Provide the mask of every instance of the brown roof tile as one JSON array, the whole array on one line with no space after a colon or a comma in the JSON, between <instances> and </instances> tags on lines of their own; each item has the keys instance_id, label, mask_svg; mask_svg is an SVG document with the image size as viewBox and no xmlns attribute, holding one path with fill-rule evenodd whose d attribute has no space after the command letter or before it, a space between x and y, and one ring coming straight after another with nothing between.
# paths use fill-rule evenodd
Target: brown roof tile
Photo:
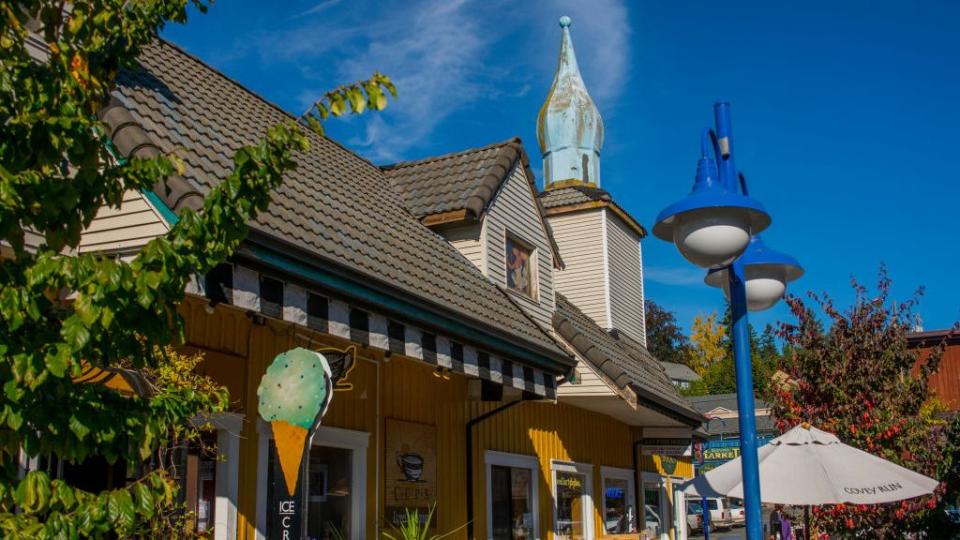
<instances>
[{"instance_id":1,"label":"brown roof tile","mask_svg":"<svg viewBox=\"0 0 960 540\"><path fill-rule=\"evenodd\" d=\"M396 186L398 191L403 194L407 208L419 219L428 215L459 210L467 210L473 220L479 218L517 161L523 156L522 143L517 137L509 140L481 147L414 161L401 162L383 167L385 174Z\"/></svg>"},{"instance_id":2,"label":"brown roof tile","mask_svg":"<svg viewBox=\"0 0 960 540\"><path fill-rule=\"evenodd\" d=\"M550 188L540 193L539 198L544 207L548 209L591 202L602 201L612 201L612 198L608 192L600 188L583 185L573 185L571 186Z\"/></svg>"},{"instance_id":3,"label":"brown roof tile","mask_svg":"<svg viewBox=\"0 0 960 540\"><path fill-rule=\"evenodd\" d=\"M639 343L616 331L608 333L561 294L556 293L557 310L554 316L554 328L568 342L588 361L621 388L629 386L648 406L652 404L658 408L666 408L675 415L686 419L687 423L698 424L703 420L702 415L679 394L656 359Z\"/></svg>"},{"instance_id":4,"label":"brown roof tile","mask_svg":"<svg viewBox=\"0 0 960 540\"><path fill-rule=\"evenodd\" d=\"M405 208L402 200L380 169L331 140L310 133L311 150L297 156L298 166L273 194L273 204L251 224L252 232L290 244L321 263L343 267L387 288L416 297L436 309L477 328L490 328L512 337L520 345L554 361L569 362L568 357L549 336L452 247L416 220ZM163 42L146 48L140 60L142 69L122 73L115 95L164 152L173 152L185 161L185 178L204 194L232 168L232 155L243 145L254 144L273 125L291 118L287 114L170 43Z\"/></svg>"}]
</instances>

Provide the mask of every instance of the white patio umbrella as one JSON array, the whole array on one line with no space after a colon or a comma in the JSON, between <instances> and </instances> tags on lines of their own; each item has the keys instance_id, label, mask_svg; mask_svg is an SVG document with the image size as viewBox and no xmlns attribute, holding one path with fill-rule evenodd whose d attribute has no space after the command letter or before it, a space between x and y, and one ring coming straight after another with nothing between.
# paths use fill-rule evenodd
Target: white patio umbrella
<instances>
[{"instance_id":1,"label":"white patio umbrella","mask_svg":"<svg viewBox=\"0 0 960 540\"><path fill-rule=\"evenodd\" d=\"M842 443L836 436L808 425L798 425L758 450L761 499L764 503L792 505L871 504L899 501L932 493L938 485L938 481L868 453ZM703 496L725 496L743 498L740 457L683 484L683 491L687 494Z\"/></svg>"}]
</instances>

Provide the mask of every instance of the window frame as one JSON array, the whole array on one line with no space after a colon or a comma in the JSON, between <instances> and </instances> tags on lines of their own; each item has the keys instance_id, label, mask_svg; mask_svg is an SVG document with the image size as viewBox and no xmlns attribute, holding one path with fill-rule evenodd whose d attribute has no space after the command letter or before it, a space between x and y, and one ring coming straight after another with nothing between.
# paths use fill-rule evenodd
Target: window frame
<instances>
[{"instance_id":1,"label":"window frame","mask_svg":"<svg viewBox=\"0 0 960 540\"><path fill-rule=\"evenodd\" d=\"M490 450L484 452L484 463L486 479L486 536L488 540L493 540L492 534L493 526L492 521L493 517L492 506L492 467L497 466L527 469L531 471L531 502L532 514L531 518L534 535L534 540L539 540L540 536L539 515L539 462L536 456L509 453Z\"/></svg>"},{"instance_id":2,"label":"window frame","mask_svg":"<svg viewBox=\"0 0 960 540\"><path fill-rule=\"evenodd\" d=\"M553 515L553 523L554 537L557 536L559 518L558 514L557 483L557 472L564 472L585 475L585 487L583 496L585 500L584 509L584 539L589 540L594 540L596 536L594 522L594 515L595 503L593 495L593 465L588 463L582 463L559 460L551 460Z\"/></svg>"},{"instance_id":3,"label":"window frame","mask_svg":"<svg viewBox=\"0 0 960 540\"><path fill-rule=\"evenodd\" d=\"M322 446L351 450L351 477L352 481L350 523L352 540L362 540L367 538L366 523L366 509L367 471L368 470L367 453L371 433L320 425L314 435L312 441L312 446ZM266 540L265 530L267 521L266 510L267 503L266 499L268 475L267 458L270 442L273 438L271 426L260 418L258 424L257 484L256 497L257 506L255 540Z\"/></svg>"},{"instance_id":4,"label":"window frame","mask_svg":"<svg viewBox=\"0 0 960 540\"><path fill-rule=\"evenodd\" d=\"M658 473L654 472L644 471L641 476L641 487L640 491L644 513L643 527L640 531L645 531L646 525L645 513L647 504L644 484L656 484L658 496L657 514L660 519L661 527L661 534L654 540L670 540L669 532L672 527L672 520L665 521L664 516L670 517L672 510L667 498L669 495L668 484L669 476L662 476Z\"/></svg>"},{"instance_id":5,"label":"window frame","mask_svg":"<svg viewBox=\"0 0 960 540\"><path fill-rule=\"evenodd\" d=\"M626 501L628 506L632 506L634 510L634 516L633 527L640 533L638 513L640 509L636 502L636 474L634 470L607 466L601 466L601 472L600 476L601 498L600 515L603 528L603 535L607 535L606 526L606 495L607 491L606 484L607 479L627 480L627 485Z\"/></svg>"},{"instance_id":6,"label":"window frame","mask_svg":"<svg viewBox=\"0 0 960 540\"><path fill-rule=\"evenodd\" d=\"M533 244L519 235L514 233L509 228L504 228L504 237L501 246L502 252L504 256L504 288L511 293L534 303L539 303L540 294L539 287L539 251ZM530 277L530 289L531 293L528 295L522 292L515 290L509 286L508 268L507 267L508 262L507 243L512 242L521 246L529 251Z\"/></svg>"}]
</instances>

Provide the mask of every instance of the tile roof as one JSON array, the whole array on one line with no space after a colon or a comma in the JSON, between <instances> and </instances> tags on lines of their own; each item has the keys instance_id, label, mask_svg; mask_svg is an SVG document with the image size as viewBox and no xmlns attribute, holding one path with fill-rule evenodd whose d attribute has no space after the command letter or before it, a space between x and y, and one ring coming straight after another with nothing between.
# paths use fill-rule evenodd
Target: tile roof
<instances>
[{"instance_id":1,"label":"tile roof","mask_svg":"<svg viewBox=\"0 0 960 540\"><path fill-rule=\"evenodd\" d=\"M687 423L700 423L704 418L677 391L656 359L639 343L616 331L608 333L561 294L556 293L557 310L554 316L554 328L568 342L587 360L622 389L629 386L648 407L651 403L661 409L666 408L676 416L683 417Z\"/></svg>"},{"instance_id":2,"label":"tile roof","mask_svg":"<svg viewBox=\"0 0 960 540\"><path fill-rule=\"evenodd\" d=\"M719 420L715 420L704 423L704 430L708 436L720 435L729 436L737 435L740 431L738 418L724 418L722 422ZM755 425L756 431L760 434L774 434L779 435L774 419L771 415L757 415L755 419Z\"/></svg>"},{"instance_id":3,"label":"tile roof","mask_svg":"<svg viewBox=\"0 0 960 540\"><path fill-rule=\"evenodd\" d=\"M607 191L597 187L593 187L586 185L571 185L563 187L552 187L547 189L540 193L539 197L544 207L548 209L591 202L602 201L613 201L612 197Z\"/></svg>"},{"instance_id":4,"label":"tile roof","mask_svg":"<svg viewBox=\"0 0 960 540\"><path fill-rule=\"evenodd\" d=\"M704 413L711 411L719 407L725 408L730 411L738 411L737 396L734 392L733 393L721 394L697 396L692 396L687 398L690 403L698 410ZM770 407L770 404L758 398L754 398L754 405L756 409L766 409Z\"/></svg>"},{"instance_id":5,"label":"tile roof","mask_svg":"<svg viewBox=\"0 0 960 540\"><path fill-rule=\"evenodd\" d=\"M416 297L432 309L482 329L491 328L516 340L517 344L559 363L572 361L547 334L452 246L418 222L404 207L382 170L331 140L309 133L311 149L296 157L299 165L273 193L271 206L250 224L252 231L298 251L325 265L346 269L384 287ZM163 152L175 152L185 163L184 177L203 194L232 170L232 156L241 146L255 143L273 125L291 116L170 43L162 42L146 48L140 60L141 68L121 73L115 95Z\"/></svg>"},{"instance_id":6,"label":"tile roof","mask_svg":"<svg viewBox=\"0 0 960 540\"><path fill-rule=\"evenodd\" d=\"M529 160L521 140L516 137L506 141L415 161L402 162L382 167L383 171L403 197L408 210L416 217L422 219L428 216L461 210L466 211L468 220L476 220L481 217L516 164L522 166L533 193L537 193L534 176L529 168ZM562 268L563 262L549 223L544 217L546 212L536 196L534 200L553 252L555 267Z\"/></svg>"},{"instance_id":7,"label":"tile roof","mask_svg":"<svg viewBox=\"0 0 960 540\"><path fill-rule=\"evenodd\" d=\"M670 379L684 381L697 381L701 379L699 375L686 365L672 362L661 361L660 362Z\"/></svg>"},{"instance_id":8,"label":"tile roof","mask_svg":"<svg viewBox=\"0 0 960 540\"><path fill-rule=\"evenodd\" d=\"M525 157L520 139L514 138L509 140L481 147L414 161L401 162L383 167L384 172L402 194L409 210L419 219L428 215L466 209L472 219L478 219L490 202L501 184L507 177L517 160Z\"/></svg>"}]
</instances>

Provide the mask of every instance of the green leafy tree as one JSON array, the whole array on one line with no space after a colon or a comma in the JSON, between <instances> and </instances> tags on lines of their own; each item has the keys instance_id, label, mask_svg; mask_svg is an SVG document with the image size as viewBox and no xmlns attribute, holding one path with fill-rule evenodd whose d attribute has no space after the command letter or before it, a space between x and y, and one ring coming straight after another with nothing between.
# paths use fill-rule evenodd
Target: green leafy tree
<instances>
[{"instance_id":1,"label":"green leafy tree","mask_svg":"<svg viewBox=\"0 0 960 540\"><path fill-rule=\"evenodd\" d=\"M174 439L176 430L199 413L223 406L215 396L170 383L144 396L124 397L106 387L72 382L86 365L104 369L162 370L168 357L155 351L183 337L183 322L176 311L189 275L206 272L230 256L246 235L246 224L269 205L271 193L316 135L327 116L383 108L394 87L384 75L328 92L298 121L291 120L271 128L260 142L236 152L233 169L206 197L200 211L183 210L169 233L148 243L131 262L94 254L75 254L81 233L102 207L119 207L124 191L153 190L181 167L175 155L118 160L111 154L98 112L107 102L119 71L134 67L138 56L168 22L185 23L188 0L99 0L66 2L50 1L3 2L0 6L0 233L3 255L0 268L0 534L4 538L129 538L173 503L176 486L163 470L149 471L125 488L99 493L87 493L37 471L18 479L18 456L54 455L76 463L95 456L137 464ZM27 39L33 33L43 45L42 55L32 55ZM27 249L26 235L39 236L39 247ZM204 3L188 2L205 11Z\"/></svg>"},{"instance_id":2,"label":"green leafy tree","mask_svg":"<svg viewBox=\"0 0 960 540\"><path fill-rule=\"evenodd\" d=\"M683 364L687 364L690 358L688 349L689 341L682 331L677 322L675 313L667 310L648 298L645 302L645 325L647 348L658 360Z\"/></svg>"},{"instance_id":3,"label":"green leafy tree","mask_svg":"<svg viewBox=\"0 0 960 540\"><path fill-rule=\"evenodd\" d=\"M923 474L937 477L946 459L948 425L938 415L927 383L930 373L936 371L943 349L934 350L925 365L918 367L916 353L907 348L906 335L912 327L912 310L918 301L916 297L901 304L890 299L890 279L882 268L876 292L872 292L854 281L855 300L849 308L841 311L829 296L810 294L811 301L825 316L827 324L822 323L802 298L792 296L787 299L796 323L781 325L780 334L789 346L779 368L789 377L789 383L780 384L773 393L772 411L781 432L804 421L835 434L846 443ZM931 515L927 510L934 508L943 492L942 486L934 496L884 505L841 505L814 509L814 517L820 528L835 534L882 539L903 538L906 532L925 529Z\"/></svg>"},{"instance_id":4,"label":"green leafy tree","mask_svg":"<svg viewBox=\"0 0 960 540\"><path fill-rule=\"evenodd\" d=\"M729 310L720 322L711 321L709 317L702 320L701 335L714 337L707 339L694 339L695 347L699 347L702 342L710 343L709 348L719 359L712 362L700 373L701 380L692 382L688 389L684 390L684 394L690 396L723 394L736 392L736 381L732 337L729 327L731 319ZM777 344L775 330L769 323L759 336L751 323L749 330L753 385L755 396L766 397L769 393L770 382L777 368L781 354ZM701 357L707 357L706 353L701 353ZM720 328L723 330L710 330L713 328Z\"/></svg>"}]
</instances>

